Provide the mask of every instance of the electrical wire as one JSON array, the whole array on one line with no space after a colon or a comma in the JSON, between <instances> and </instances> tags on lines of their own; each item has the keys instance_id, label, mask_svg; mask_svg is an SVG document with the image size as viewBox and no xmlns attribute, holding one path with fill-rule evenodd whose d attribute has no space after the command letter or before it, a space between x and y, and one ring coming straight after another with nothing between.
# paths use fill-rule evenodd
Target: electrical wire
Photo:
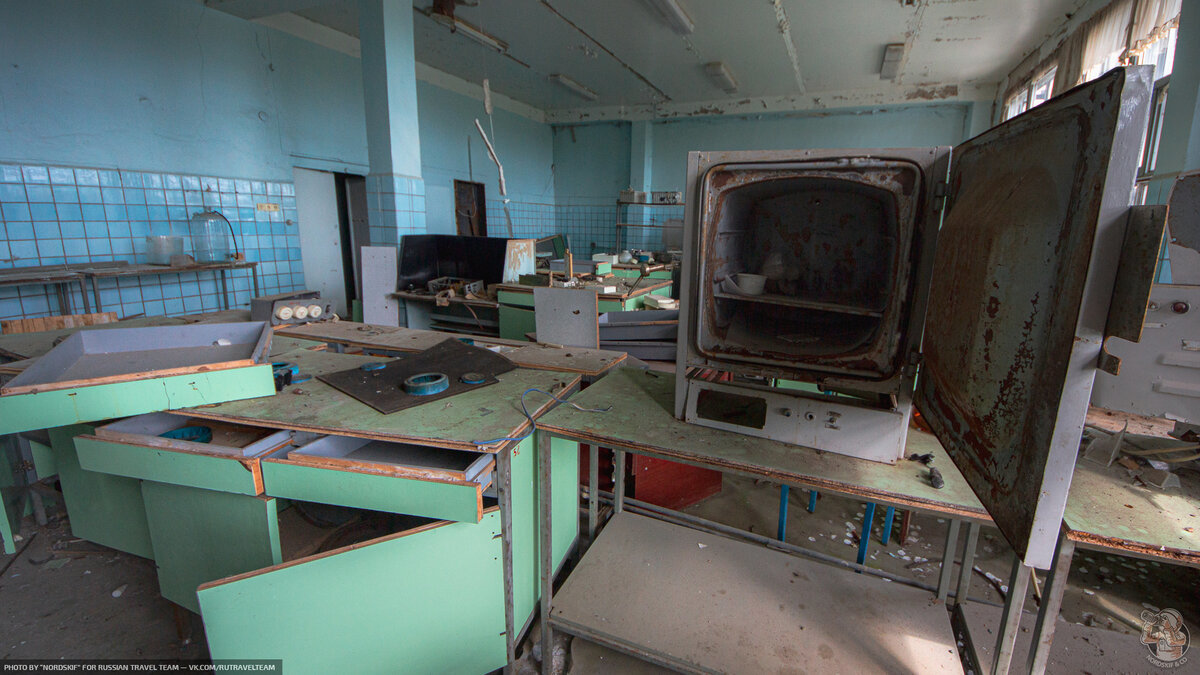
<instances>
[{"instance_id":1,"label":"electrical wire","mask_svg":"<svg viewBox=\"0 0 1200 675\"><path fill-rule=\"evenodd\" d=\"M528 410L526 404L526 396L533 392L545 394L556 401L573 407L581 412L600 413L605 413L613 410L611 405L605 408L584 408L572 402L562 399L547 391L537 388L531 388L524 391L521 396L521 408L530 425L529 430L520 436L499 438L488 440L475 440L471 442L478 446L484 446L511 441L521 441L531 436L537 428L535 420Z\"/></svg>"}]
</instances>

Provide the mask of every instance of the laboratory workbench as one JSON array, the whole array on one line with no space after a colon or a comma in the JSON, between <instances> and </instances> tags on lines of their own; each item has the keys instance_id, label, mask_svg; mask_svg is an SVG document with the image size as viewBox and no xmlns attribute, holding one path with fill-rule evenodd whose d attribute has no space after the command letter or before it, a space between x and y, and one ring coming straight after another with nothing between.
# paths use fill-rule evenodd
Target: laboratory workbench
<instances>
[{"instance_id":1,"label":"laboratory workbench","mask_svg":"<svg viewBox=\"0 0 1200 675\"><path fill-rule=\"evenodd\" d=\"M424 350L449 337L457 337L440 332L339 321L335 322L319 322L296 326L287 326L276 329L277 336L320 341L343 349L347 347L382 353L404 353ZM595 379L621 365L627 357L626 353L592 349L556 347L515 340L473 336L467 339L480 346L493 347L522 368L557 371L580 374L587 379Z\"/></svg>"},{"instance_id":2,"label":"laboratory workbench","mask_svg":"<svg viewBox=\"0 0 1200 675\"><path fill-rule=\"evenodd\" d=\"M498 375L499 383L386 415L314 378L287 386L276 395L125 418L51 429L49 450L76 537L154 560L163 597L201 614L212 658L282 658L288 672L376 671L489 672L512 661L518 639L531 622L539 591L538 509L534 473L539 444L521 407L521 394L532 387L566 397L579 386L580 375L520 368ZM563 474L552 510L558 531L547 553L561 565L576 544L578 503L577 470ZM295 364L303 374L314 376L387 359L295 348L271 358ZM213 434L209 443L162 436L187 426L207 426ZM575 444L557 440L552 447L556 464L578 466ZM526 399L535 418L554 405L552 398L534 393ZM330 522L329 506L353 509L353 521Z\"/></svg>"},{"instance_id":3,"label":"laboratory workbench","mask_svg":"<svg viewBox=\"0 0 1200 675\"><path fill-rule=\"evenodd\" d=\"M949 598L952 566L958 555L960 520L969 524L955 598L966 598L980 523L991 523L988 515L933 435L910 429L906 454L931 453L946 482L940 491L930 486L924 466L912 461L884 464L684 423L674 418L674 376L622 368L573 397L571 402L588 409L612 407L608 413L590 413L561 405L538 421L542 444L562 438L589 445L594 456L597 447L613 448L617 467L622 465L626 451L858 498L870 502L935 514L951 520L937 592L938 599ZM588 558L614 556L608 528L596 534L598 492L596 473L589 474L588 551L557 594L543 596L542 613L551 617L550 626L670 667L696 673L722 669L728 654L742 654L739 630L711 628L719 623L709 614L684 613L668 631L630 632L654 604L670 606L672 600L652 594L645 600L622 589L652 580L657 571L638 567L637 560L655 560L655 540L672 547L677 540L700 539L698 532L732 533L699 519L638 503L623 496L623 473L617 472L613 500L618 536L629 537L647 528L638 518L654 517L668 520L667 529L638 544L622 563L591 564ZM1200 513L1200 486L1188 479L1182 490L1164 492L1133 485L1127 476L1080 459L1076 469L1055 569L1051 572L1031 654L1030 669L1044 668L1059 606L1074 543L1121 554L1130 553L1200 567L1200 537L1190 525ZM776 548L766 570L790 555L821 557L785 542L766 542L764 537L747 534L738 546ZM812 605L787 614L808 632L825 621L854 622L855 617L840 613L834 617ZM955 647L950 621L943 609L937 637L922 641L934 663L941 649ZM740 589L750 594L721 601L755 603L754 588L727 576L711 578L704 588ZM594 594L598 588L611 588L601 611L587 612L580 608L582 588ZM897 616L921 611L922 603L898 602L890 608ZM1001 629L996 645L1011 652L1018 633ZM705 635L709 650L699 650L674 635ZM858 632L855 646L886 640L886 636ZM543 462L538 473L543 479L556 476L559 468ZM873 668L889 671L908 667L881 660ZM776 589L783 598L795 589L787 579ZM867 574L862 574L863 593L875 593L878 580L867 590ZM543 482L543 500L553 497L548 482ZM827 560L868 573L874 572L846 562ZM733 563L723 557L712 562L732 569ZM825 577L838 574L834 569L817 567ZM748 548L729 553L735 557L749 555ZM882 648L875 656L891 658L891 651ZM543 579L550 579L551 567L543 564ZM926 600L934 598L928 591L919 591ZM544 523L542 537L553 533Z\"/></svg>"}]
</instances>

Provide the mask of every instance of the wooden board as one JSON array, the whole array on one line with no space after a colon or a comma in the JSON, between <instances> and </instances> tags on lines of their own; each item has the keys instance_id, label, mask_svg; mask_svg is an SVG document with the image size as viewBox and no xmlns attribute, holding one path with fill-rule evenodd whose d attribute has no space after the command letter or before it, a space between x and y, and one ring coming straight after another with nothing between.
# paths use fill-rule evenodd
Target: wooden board
<instances>
[{"instance_id":1,"label":"wooden board","mask_svg":"<svg viewBox=\"0 0 1200 675\"><path fill-rule=\"evenodd\" d=\"M271 336L270 326L260 323L200 324L188 326L163 326L80 332L72 335L0 389L0 396L26 394L222 370L251 367L265 358Z\"/></svg>"},{"instance_id":2,"label":"wooden board","mask_svg":"<svg viewBox=\"0 0 1200 675\"><path fill-rule=\"evenodd\" d=\"M1182 488L1163 490L1136 485L1125 469L1118 465L1103 467L1091 461L1082 460L1076 463L1064 519L1072 539L1091 545L1109 547L1132 554L1162 558L1193 566L1200 566L1200 482L1192 472L1178 472Z\"/></svg>"},{"instance_id":3,"label":"wooden board","mask_svg":"<svg viewBox=\"0 0 1200 675\"><path fill-rule=\"evenodd\" d=\"M102 324L80 328L68 328L59 330L7 335L0 335L0 356L16 360L38 357L50 351L60 340L81 330L95 330L151 326L181 325L187 322L177 317L154 316L156 317L140 317L108 324Z\"/></svg>"},{"instance_id":4,"label":"wooden board","mask_svg":"<svg viewBox=\"0 0 1200 675\"><path fill-rule=\"evenodd\" d=\"M254 425L413 443L476 451L474 440L487 440L518 435L529 426L520 406L521 393L532 387L553 391L571 390L578 385L579 376L518 368L500 376L498 384L465 393L433 405L416 407L387 416L315 379L286 387L277 396L187 409L186 415ZM298 365L300 371L314 376L357 367L363 363L387 361L383 358L300 350L279 357ZM530 412L537 416L553 403L548 397L532 393L527 399ZM482 447L480 451L494 452L503 444L497 443Z\"/></svg>"},{"instance_id":5,"label":"wooden board","mask_svg":"<svg viewBox=\"0 0 1200 675\"><path fill-rule=\"evenodd\" d=\"M346 437L328 436L287 453L287 459L297 462L331 466L344 469L426 478L463 483L481 478L480 473L490 473L496 460L491 455L409 444L400 444L381 441Z\"/></svg>"},{"instance_id":6,"label":"wooden board","mask_svg":"<svg viewBox=\"0 0 1200 675\"><path fill-rule=\"evenodd\" d=\"M657 660L690 672L775 673L808 670L854 673L962 673L962 669L945 607L931 593L780 552L626 512L614 516L555 595L550 619L555 627L603 642L619 642L649 653Z\"/></svg>"},{"instance_id":7,"label":"wooden board","mask_svg":"<svg viewBox=\"0 0 1200 675\"><path fill-rule=\"evenodd\" d=\"M517 368L509 359L488 350L471 346L452 338L448 338L429 349L389 361L382 369L364 371L358 367L319 376L322 381L386 414L413 407L429 404L497 383L496 376ZM424 374L437 374L446 377L447 388L439 392L426 395L414 395L405 391L402 386L409 378ZM481 375L482 382L475 384L462 381L466 374Z\"/></svg>"},{"instance_id":8,"label":"wooden board","mask_svg":"<svg viewBox=\"0 0 1200 675\"><path fill-rule=\"evenodd\" d=\"M601 375L616 367L626 360L627 355L621 352L580 348L561 348L544 345L530 345L505 352L505 355L521 367L577 373L593 377Z\"/></svg>"},{"instance_id":9,"label":"wooden board","mask_svg":"<svg viewBox=\"0 0 1200 675\"><path fill-rule=\"evenodd\" d=\"M13 319L0 321L0 331L6 335L11 334L37 332L74 328L116 322L117 318L116 312L100 312L96 313L29 318L25 319Z\"/></svg>"},{"instance_id":10,"label":"wooden board","mask_svg":"<svg viewBox=\"0 0 1200 675\"><path fill-rule=\"evenodd\" d=\"M934 463L944 475L945 487L939 490L929 484L924 466L906 460L890 465L685 423L673 417L675 376L621 367L569 399L584 408L614 407L609 413L585 413L568 406L559 406L539 421L539 428L605 447L625 447L692 464L753 475L798 486L826 489L880 503L935 512L985 522L990 518L933 435L910 429L906 454L934 454Z\"/></svg>"},{"instance_id":11,"label":"wooden board","mask_svg":"<svg viewBox=\"0 0 1200 675\"><path fill-rule=\"evenodd\" d=\"M594 291L560 288L534 288L535 326L539 342L565 346L597 349L599 345L598 314L598 296Z\"/></svg>"},{"instance_id":12,"label":"wooden board","mask_svg":"<svg viewBox=\"0 0 1200 675\"><path fill-rule=\"evenodd\" d=\"M428 348L451 336L442 332L368 325L359 323L340 321L276 329L276 335L345 345L351 347L401 352L410 352ZM472 341L477 345L512 347L501 352L520 367L578 373L589 376L598 376L620 364L627 356L622 352L578 348L566 350L549 346L531 344L527 341L472 336Z\"/></svg>"}]
</instances>

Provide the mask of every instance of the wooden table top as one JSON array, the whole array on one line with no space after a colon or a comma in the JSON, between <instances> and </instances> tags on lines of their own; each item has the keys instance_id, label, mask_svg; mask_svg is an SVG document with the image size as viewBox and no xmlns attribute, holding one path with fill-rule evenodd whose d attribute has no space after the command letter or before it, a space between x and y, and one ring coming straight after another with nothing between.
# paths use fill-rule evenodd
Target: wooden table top
<instances>
[{"instance_id":1,"label":"wooden table top","mask_svg":"<svg viewBox=\"0 0 1200 675\"><path fill-rule=\"evenodd\" d=\"M538 420L538 427L550 433L608 447L619 447L704 466L765 477L781 482L857 496L866 500L990 523L990 518L935 436L910 428L906 454L931 452L947 484L939 491L928 485L922 465L905 460L889 465L685 423L674 417L674 376L622 367L570 399L583 408L614 407L609 413L587 413L562 405ZM1200 481L1185 473L1181 477L1182 489L1161 490L1135 484L1123 467L1103 467L1081 458L1076 465L1065 516L1068 537L1090 547L1157 558L1200 567Z\"/></svg>"},{"instance_id":2,"label":"wooden table top","mask_svg":"<svg viewBox=\"0 0 1200 675\"><path fill-rule=\"evenodd\" d=\"M339 320L276 328L277 336L321 341L359 348L404 352L414 352L429 348L446 339L464 337L440 332L364 324ZM594 349L553 347L529 342L479 336L468 336L474 343L482 345L498 345L504 348L501 352L519 366L525 368L575 373L589 377L597 377L620 365L627 357L626 353Z\"/></svg>"},{"instance_id":3,"label":"wooden table top","mask_svg":"<svg viewBox=\"0 0 1200 675\"><path fill-rule=\"evenodd\" d=\"M932 453L946 483L942 489L934 489L926 478L928 471L922 464L905 460L890 465L686 423L674 418L674 375L621 367L570 399L583 408L601 408L612 405L608 413L587 413L562 405L537 422L539 427L551 433L605 446L617 446L662 457L765 478L784 483L857 496L866 500L982 521L990 520L982 505L932 434L910 430L907 453Z\"/></svg>"},{"instance_id":4,"label":"wooden table top","mask_svg":"<svg viewBox=\"0 0 1200 675\"><path fill-rule=\"evenodd\" d=\"M390 360L385 357L360 356L300 349L272 356L272 360L296 364L301 374L314 376L307 381L287 386L277 395L174 411L179 414L264 427L324 433L483 452L495 452L506 444L498 443L482 446L475 441L517 436L529 428L521 407L521 393L534 387L559 394L580 384L577 375L519 368L497 376L499 383L390 414L384 414L317 379L317 375L358 367L364 363ZM526 397L529 410L535 417L551 407L554 401L546 396L534 393Z\"/></svg>"}]
</instances>

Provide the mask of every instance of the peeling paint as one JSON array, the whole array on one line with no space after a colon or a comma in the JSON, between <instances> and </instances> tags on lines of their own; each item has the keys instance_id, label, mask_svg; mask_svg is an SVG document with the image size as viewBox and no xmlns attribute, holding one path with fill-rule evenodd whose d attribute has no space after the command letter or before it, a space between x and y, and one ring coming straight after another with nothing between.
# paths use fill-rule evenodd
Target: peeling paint
<instances>
[{"instance_id":1,"label":"peeling paint","mask_svg":"<svg viewBox=\"0 0 1200 675\"><path fill-rule=\"evenodd\" d=\"M907 100L934 100L952 98L958 95L958 87L955 85L945 85L940 87L920 87L906 94Z\"/></svg>"}]
</instances>

